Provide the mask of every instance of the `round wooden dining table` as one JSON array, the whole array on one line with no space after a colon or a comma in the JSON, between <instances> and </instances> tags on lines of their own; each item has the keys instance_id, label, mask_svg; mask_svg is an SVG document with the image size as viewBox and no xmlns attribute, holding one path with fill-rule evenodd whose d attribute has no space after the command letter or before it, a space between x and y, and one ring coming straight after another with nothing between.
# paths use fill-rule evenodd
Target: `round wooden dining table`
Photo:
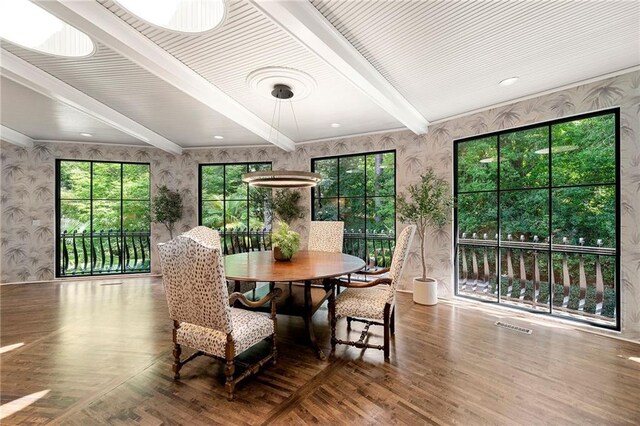
<instances>
[{"instance_id":1,"label":"round wooden dining table","mask_svg":"<svg viewBox=\"0 0 640 426\"><path fill-rule=\"evenodd\" d=\"M281 314L303 316L307 332L311 345L320 359L325 359L325 355L319 346L312 327L312 317L316 310L334 293L329 279L356 272L362 270L365 266L365 262L357 257L342 253L333 253L313 251L298 251L290 261L275 261L271 251L255 251L224 256L224 262L225 274L228 280L239 282L268 282L270 285L246 294L250 300L258 300L276 286L282 290L282 295L276 299L277 312ZM323 285L314 285L313 281L321 280Z\"/></svg>"}]
</instances>

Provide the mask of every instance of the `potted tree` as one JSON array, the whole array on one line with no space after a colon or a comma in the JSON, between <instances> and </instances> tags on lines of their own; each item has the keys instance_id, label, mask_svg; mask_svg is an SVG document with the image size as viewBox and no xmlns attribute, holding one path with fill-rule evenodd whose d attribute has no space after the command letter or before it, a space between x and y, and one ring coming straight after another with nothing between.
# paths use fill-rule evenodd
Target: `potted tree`
<instances>
[{"instance_id":1,"label":"potted tree","mask_svg":"<svg viewBox=\"0 0 640 426\"><path fill-rule=\"evenodd\" d=\"M250 203L253 209L253 213L259 220L264 221L270 218L274 217L281 221L291 224L294 220L304 218L304 213L301 204L300 206L301 194L298 190L287 189L277 190L273 191L267 188L259 188L250 192Z\"/></svg>"},{"instance_id":2,"label":"potted tree","mask_svg":"<svg viewBox=\"0 0 640 426\"><path fill-rule=\"evenodd\" d=\"M182 197L179 192L170 190L166 185L158 186L157 194L152 201L153 222L159 223L163 223L166 227L170 234L170 239L173 239L173 232L175 223L181 219L183 206L182 201Z\"/></svg>"},{"instance_id":3,"label":"potted tree","mask_svg":"<svg viewBox=\"0 0 640 426\"><path fill-rule=\"evenodd\" d=\"M274 191L272 203L273 212L278 219L287 223L291 224L294 220L303 218L304 214L302 206L300 205L301 195L300 191L291 189L280 190Z\"/></svg>"},{"instance_id":4,"label":"potted tree","mask_svg":"<svg viewBox=\"0 0 640 426\"><path fill-rule=\"evenodd\" d=\"M454 205L454 201L451 195L448 183L443 179L436 177L432 169L428 169L421 177L421 182L411 185L407 189L407 198L403 195L399 196L397 206L401 222L417 224L417 233L420 238L420 248L422 275L414 278L414 302L421 304L432 305L437 304L437 280L427 276L426 258L425 249L426 233L429 228L442 229L450 220L450 211Z\"/></svg>"}]
</instances>

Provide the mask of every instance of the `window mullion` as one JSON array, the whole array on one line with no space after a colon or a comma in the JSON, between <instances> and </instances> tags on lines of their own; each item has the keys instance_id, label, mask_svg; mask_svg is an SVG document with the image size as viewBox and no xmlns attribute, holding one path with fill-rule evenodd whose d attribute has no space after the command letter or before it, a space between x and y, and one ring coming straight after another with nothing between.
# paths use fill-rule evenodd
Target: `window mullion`
<instances>
[{"instance_id":1,"label":"window mullion","mask_svg":"<svg viewBox=\"0 0 640 426\"><path fill-rule=\"evenodd\" d=\"M124 164L121 163L120 166L120 223L122 239L123 243L122 244L123 249L122 251L122 264L121 273L125 273L125 251L124 249L126 241L126 237L124 227L124 204L123 200L124 196L123 191L123 182L124 168Z\"/></svg>"},{"instance_id":2,"label":"window mullion","mask_svg":"<svg viewBox=\"0 0 640 426\"><path fill-rule=\"evenodd\" d=\"M549 313L553 315L553 307L555 290L553 280L553 256L552 249L553 245L552 226L553 222L552 213L552 205L553 201L552 196L552 181L553 177L552 172L552 158L553 154L552 149L552 133L551 124L548 127L548 153L549 151L548 160L548 236L547 234L549 244L547 257L548 261L547 269L548 273L547 281L549 290Z\"/></svg>"},{"instance_id":3,"label":"window mullion","mask_svg":"<svg viewBox=\"0 0 640 426\"><path fill-rule=\"evenodd\" d=\"M501 294L502 284L501 280L502 254L502 247L501 240L502 242L501 223L501 204L500 202L501 186L500 172L501 168L501 157L500 134L497 134L496 141L497 144L496 149L497 161L496 180L497 178L496 187L497 188L496 195L497 204L496 211L497 212L496 221L497 227L496 232L497 236L496 261L496 271L497 299L497 303L501 303Z\"/></svg>"}]
</instances>

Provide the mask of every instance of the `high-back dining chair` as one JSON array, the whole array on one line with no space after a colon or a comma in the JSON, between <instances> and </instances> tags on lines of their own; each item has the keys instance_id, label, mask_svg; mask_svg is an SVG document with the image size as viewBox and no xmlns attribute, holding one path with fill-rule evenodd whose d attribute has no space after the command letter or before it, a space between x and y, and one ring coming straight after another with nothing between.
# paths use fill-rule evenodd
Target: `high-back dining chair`
<instances>
[{"instance_id":1,"label":"high-back dining chair","mask_svg":"<svg viewBox=\"0 0 640 426\"><path fill-rule=\"evenodd\" d=\"M340 221L311 221L309 230L308 251L314 251L342 253L343 249L344 229L344 222ZM311 285L318 287L323 287L323 280L313 280ZM300 285L302 283L296 283L296 285Z\"/></svg>"},{"instance_id":2,"label":"high-back dining chair","mask_svg":"<svg viewBox=\"0 0 640 426\"><path fill-rule=\"evenodd\" d=\"M221 246L221 241L219 233L215 230L205 226L197 226L186 232L180 235L182 236L190 238L201 243L202 244L215 247L222 251Z\"/></svg>"},{"instance_id":3,"label":"high-back dining chair","mask_svg":"<svg viewBox=\"0 0 640 426\"><path fill-rule=\"evenodd\" d=\"M234 293L229 296L223 265L220 245L214 234L198 227L168 242L158 245L162 269L163 279L169 310L169 315L173 322L174 361L173 368L175 380L179 379L179 372L183 365L200 355L205 355L221 359L226 362L225 374L226 378L225 389L229 400L233 399L235 386L241 380L269 361L276 362L276 309L274 300L279 290L270 293L259 301L249 302L242 293ZM242 375L234 378L236 356L264 339L270 339L272 346L271 351L264 358L248 368ZM231 307L237 300L249 307L259 307L271 301L271 316ZM195 349L195 353L181 361L182 345Z\"/></svg>"},{"instance_id":4,"label":"high-back dining chair","mask_svg":"<svg viewBox=\"0 0 640 426\"><path fill-rule=\"evenodd\" d=\"M205 226L198 226L180 235L188 237L207 245L212 245L220 249L221 253L223 253L221 239L218 231ZM245 293L249 291L255 291L256 283L250 282L228 282L227 284L228 292L231 293L235 291L238 292Z\"/></svg>"},{"instance_id":5,"label":"high-back dining chair","mask_svg":"<svg viewBox=\"0 0 640 426\"><path fill-rule=\"evenodd\" d=\"M390 336L395 330L395 301L396 289L401 276L410 246L416 230L416 225L410 225L403 230L398 237L392 263L387 277L368 282L339 281L338 285L348 287L338 295L332 295L329 300L329 311L331 326L331 345L333 354L337 344L351 345L360 348L371 348L384 350L384 359L389 358L390 348ZM352 320L365 323L365 328L358 341L344 341L336 338L336 320L346 316L348 329L350 329ZM365 343L368 330L371 325L379 325L384 327L384 342L383 346Z\"/></svg>"},{"instance_id":6,"label":"high-back dining chair","mask_svg":"<svg viewBox=\"0 0 640 426\"><path fill-rule=\"evenodd\" d=\"M310 223L308 249L310 251L334 252L341 253L343 250L344 228L344 222L340 221L311 221Z\"/></svg>"}]
</instances>

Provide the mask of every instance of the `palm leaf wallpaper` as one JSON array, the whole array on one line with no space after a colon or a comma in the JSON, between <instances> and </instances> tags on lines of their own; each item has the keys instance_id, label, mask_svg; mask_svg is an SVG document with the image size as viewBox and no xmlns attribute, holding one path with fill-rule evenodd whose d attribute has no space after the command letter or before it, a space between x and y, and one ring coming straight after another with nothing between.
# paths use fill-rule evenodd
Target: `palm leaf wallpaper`
<instances>
[{"instance_id":1,"label":"palm leaf wallpaper","mask_svg":"<svg viewBox=\"0 0 640 426\"><path fill-rule=\"evenodd\" d=\"M56 158L126 161L142 161L151 163L152 191L163 184L183 192L185 213L177 229L186 230L197 224L197 163L261 161L273 158L273 168L309 170L310 158L369 151L373 149L397 149L397 192L402 194L423 168L431 167L440 176L452 181L453 140L508 128L530 124L616 106L621 107L621 198L621 248L622 318L623 336L640 340L640 245L638 241L640 231L640 140L640 71L623 75L496 108L433 125L427 135L419 137L408 131L363 136L324 142L300 145L295 153L285 153L274 146L257 149L238 148L189 150L179 158L153 148L135 148L90 144L38 144L28 150L2 142L0 155L2 179L1 198L2 256L1 277L2 283L52 279L55 270L54 247L55 218L53 214L55 187L54 164ZM453 295L452 271L453 267L451 236L452 230L448 228L429 239L428 254L432 275L441 282L440 294L445 297ZM411 291L412 277L420 274L417 238L400 288ZM152 246L169 238L163 226L152 225ZM306 245L306 217L297 226ZM152 254L152 273L160 271L155 250ZM308 206L310 197L306 194L303 200Z\"/></svg>"}]
</instances>

